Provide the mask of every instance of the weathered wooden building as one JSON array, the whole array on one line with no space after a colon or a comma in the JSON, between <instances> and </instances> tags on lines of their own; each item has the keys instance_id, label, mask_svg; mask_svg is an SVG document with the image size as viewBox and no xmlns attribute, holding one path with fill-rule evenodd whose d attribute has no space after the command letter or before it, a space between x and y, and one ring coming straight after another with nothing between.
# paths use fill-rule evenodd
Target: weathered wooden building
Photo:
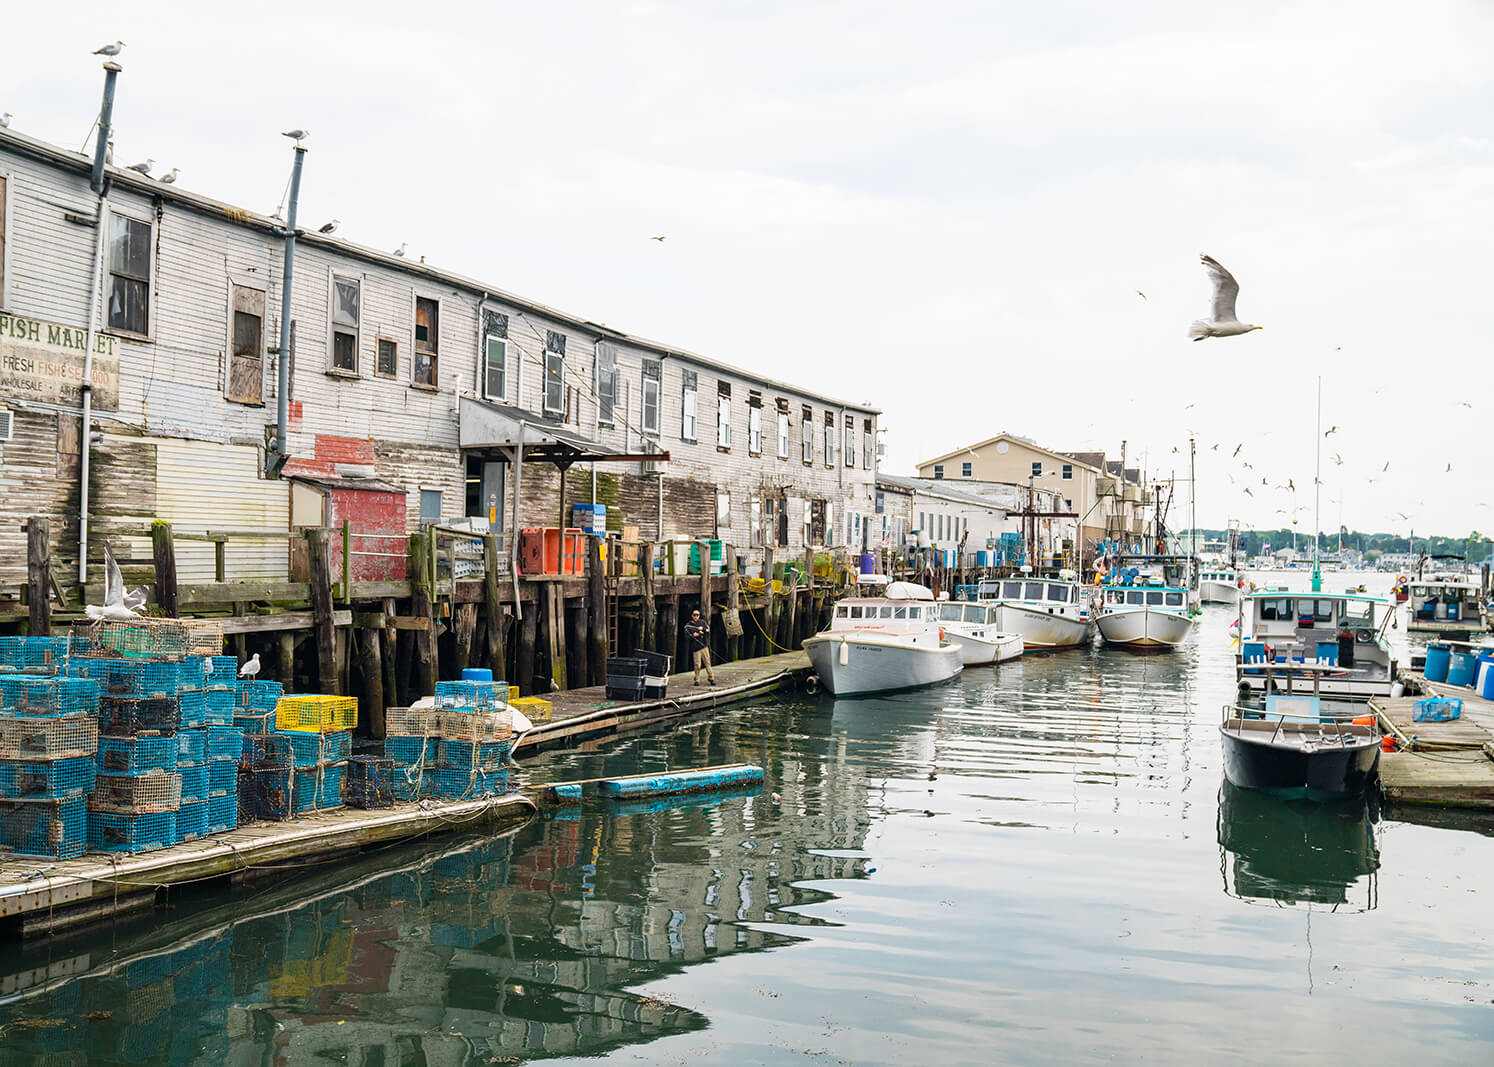
<instances>
[{"instance_id":1,"label":"weathered wooden building","mask_svg":"<svg viewBox=\"0 0 1494 1067\"><path fill-rule=\"evenodd\" d=\"M101 218L85 156L0 128L0 595L12 597L25 576L25 516L49 516L57 571L76 573L82 512L95 530L138 529L156 517L189 529L276 530L349 521L373 539L393 531L402 505L406 527L469 518L503 528L557 525L572 502L604 502L611 528L637 527L642 538L720 537L745 550L770 545L799 553L809 544L859 546L871 538L878 413L588 321L476 281L315 231L298 235L288 349L279 351L283 234L281 222L112 166ZM232 545L228 577L283 579L296 569L286 537ZM289 360L289 460L278 479L265 477L265 453L275 429L278 362ZM224 565L211 542L182 545L177 562L184 580L207 579ZM80 391L90 315L97 327L91 371L93 427L80 427ZM362 576L403 576L399 564L378 565L372 543L354 543ZM99 285L93 283L96 244L102 258ZM85 505L81 456L89 454Z\"/></svg>"}]
</instances>

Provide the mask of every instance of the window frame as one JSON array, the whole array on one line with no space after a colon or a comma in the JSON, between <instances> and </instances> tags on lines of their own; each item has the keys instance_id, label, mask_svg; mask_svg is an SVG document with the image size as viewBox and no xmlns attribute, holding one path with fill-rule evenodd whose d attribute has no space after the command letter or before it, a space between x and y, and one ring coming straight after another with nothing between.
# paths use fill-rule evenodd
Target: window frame
<instances>
[{"instance_id":1,"label":"window frame","mask_svg":"<svg viewBox=\"0 0 1494 1067\"><path fill-rule=\"evenodd\" d=\"M844 419L842 458L845 467L854 469L856 452L855 445L855 437L854 416L846 415Z\"/></svg>"},{"instance_id":2,"label":"window frame","mask_svg":"<svg viewBox=\"0 0 1494 1067\"><path fill-rule=\"evenodd\" d=\"M266 335L268 297L265 288L255 285L249 285L230 277L228 284L227 355L223 393L226 402L260 407L264 406L264 379L267 350ZM252 399L232 394L235 360L241 358L236 351L236 331L239 291L258 295L260 322L258 352L255 358L258 364L258 382L257 395Z\"/></svg>"},{"instance_id":3,"label":"window frame","mask_svg":"<svg viewBox=\"0 0 1494 1067\"><path fill-rule=\"evenodd\" d=\"M863 470L872 471L875 467L875 437L872 418L863 419Z\"/></svg>"},{"instance_id":4,"label":"window frame","mask_svg":"<svg viewBox=\"0 0 1494 1067\"><path fill-rule=\"evenodd\" d=\"M682 379L681 390L682 407L681 412L681 440L691 442L698 442L698 401L699 397L698 378L695 371L685 371Z\"/></svg>"},{"instance_id":5,"label":"window frame","mask_svg":"<svg viewBox=\"0 0 1494 1067\"><path fill-rule=\"evenodd\" d=\"M154 338L151 332L155 320L156 270L156 243L157 237L155 219L141 218L112 204L110 210L110 231L107 243L104 271L106 288L103 294L105 331L110 333L149 341ZM113 269L114 228L119 221L145 226L149 234L147 257L146 275L143 279L129 274L121 274ZM116 274L133 281L142 282L146 287L146 295L144 303L146 320L144 333L113 324L111 306L112 302L113 280Z\"/></svg>"},{"instance_id":6,"label":"window frame","mask_svg":"<svg viewBox=\"0 0 1494 1067\"><path fill-rule=\"evenodd\" d=\"M595 425L599 428L614 428L617 420L618 368L617 351L612 345L599 341L594 348L594 380L593 384L596 406Z\"/></svg>"},{"instance_id":7,"label":"window frame","mask_svg":"<svg viewBox=\"0 0 1494 1067\"><path fill-rule=\"evenodd\" d=\"M814 425L812 408L806 405L802 407L801 418L801 453L803 466L812 466L814 462Z\"/></svg>"},{"instance_id":8,"label":"window frame","mask_svg":"<svg viewBox=\"0 0 1494 1067\"><path fill-rule=\"evenodd\" d=\"M1061 465L1061 480L1072 480L1074 471L1072 463L1065 463Z\"/></svg>"},{"instance_id":9,"label":"window frame","mask_svg":"<svg viewBox=\"0 0 1494 1067\"><path fill-rule=\"evenodd\" d=\"M731 388L729 383L723 382L718 382L717 407L717 438L716 443L718 451L729 452L732 446L731 423Z\"/></svg>"},{"instance_id":10,"label":"window frame","mask_svg":"<svg viewBox=\"0 0 1494 1067\"><path fill-rule=\"evenodd\" d=\"M933 464L932 476L934 480L944 480L944 465L941 463Z\"/></svg>"},{"instance_id":11,"label":"window frame","mask_svg":"<svg viewBox=\"0 0 1494 1067\"><path fill-rule=\"evenodd\" d=\"M786 412L781 410L777 412L777 438L776 442L777 456L780 460L788 460L790 449L791 423L790 415Z\"/></svg>"},{"instance_id":12,"label":"window frame","mask_svg":"<svg viewBox=\"0 0 1494 1067\"><path fill-rule=\"evenodd\" d=\"M729 489L718 488L716 492L716 528L718 533L723 530L731 530L731 493Z\"/></svg>"},{"instance_id":13,"label":"window frame","mask_svg":"<svg viewBox=\"0 0 1494 1067\"><path fill-rule=\"evenodd\" d=\"M418 491L419 521L422 526L440 522L441 512L444 502L444 494L442 489L421 487ZM436 512L434 519L426 520L426 503L428 495L435 496Z\"/></svg>"},{"instance_id":14,"label":"window frame","mask_svg":"<svg viewBox=\"0 0 1494 1067\"><path fill-rule=\"evenodd\" d=\"M0 169L0 308L7 307L7 288L9 276L9 258L10 250L9 227L12 216L10 198L12 186L12 176L11 171Z\"/></svg>"},{"instance_id":15,"label":"window frame","mask_svg":"<svg viewBox=\"0 0 1494 1067\"><path fill-rule=\"evenodd\" d=\"M835 465L836 431L833 414L827 411L824 422L823 439L823 464L826 469L833 469Z\"/></svg>"},{"instance_id":16,"label":"window frame","mask_svg":"<svg viewBox=\"0 0 1494 1067\"><path fill-rule=\"evenodd\" d=\"M1030 471L1030 476L1034 478L1039 478L1043 477L1043 465L1041 460L1031 462Z\"/></svg>"},{"instance_id":17,"label":"window frame","mask_svg":"<svg viewBox=\"0 0 1494 1067\"><path fill-rule=\"evenodd\" d=\"M420 388L439 389L440 351L440 298L413 293L412 298L412 333L411 384ZM418 338L420 311L422 304L429 305L433 313L428 328L427 341L421 342ZM423 359L429 365L429 381L417 376Z\"/></svg>"},{"instance_id":18,"label":"window frame","mask_svg":"<svg viewBox=\"0 0 1494 1067\"><path fill-rule=\"evenodd\" d=\"M969 478L973 477L973 461L962 461L961 466L961 478Z\"/></svg>"},{"instance_id":19,"label":"window frame","mask_svg":"<svg viewBox=\"0 0 1494 1067\"><path fill-rule=\"evenodd\" d=\"M644 359L641 381L640 410L641 433L657 435L660 433L662 418L662 361ZM652 402L650 398L650 385L652 386ZM652 417L649 415L652 406Z\"/></svg>"},{"instance_id":20,"label":"window frame","mask_svg":"<svg viewBox=\"0 0 1494 1067\"><path fill-rule=\"evenodd\" d=\"M565 383L565 336L557 331L547 330L543 358L543 377L541 395L541 413L564 419L566 394ZM555 398L552 404L552 387L555 391Z\"/></svg>"},{"instance_id":21,"label":"window frame","mask_svg":"<svg viewBox=\"0 0 1494 1067\"><path fill-rule=\"evenodd\" d=\"M762 417L762 400L760 394L750 393L748 403L748 451L750 455L760 456L763 450Z\"/></svg>"}]
</instances>

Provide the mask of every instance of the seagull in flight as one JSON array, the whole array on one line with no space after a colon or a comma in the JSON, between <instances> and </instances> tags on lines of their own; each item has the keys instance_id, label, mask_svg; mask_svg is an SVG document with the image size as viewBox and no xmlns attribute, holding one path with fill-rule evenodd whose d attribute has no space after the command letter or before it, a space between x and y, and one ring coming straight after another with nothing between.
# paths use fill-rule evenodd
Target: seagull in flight
<instances>
[{"instance_id":1,"label":"seagull in flight","mask_svg":"<svg viewBox=\"0 0 1494 1067\"><path fill-rule=\"evenodd\" d=\"M1339 466L1343 465L1343 461L1339 453L1335 453L1333 456L1334 463Z\"/></svg>"},{"instance_id":2,"label":"seagull in flight","mask_svg":"<svg viewBox=\"0 0 1494 1067\"><path fill-rule=\"evenodd\" d=\"M1382 469L1382 473L1387 472L1390 464L1389 461L1386 461L1384 466Z\"/></svg>"},{"instance_id":3,"label":"seagull in flight","mask_svg":"<svg viewBox=\"0 0 1494 1067\"><path fill-rule=\"evenodd\" d=\"M1236 446L1232 454L1232 458L1237 457L1239 453L1243 447L1243 442Z\"/></svg>"},{"instance_id":4,"label":"seagull in flight","mask_svg":"<svg viewBox=\"0 0 1494 1067\"><path fill-rule=\"evenodd\" d=\"M146 161L128 166L126 169L132 170L148 177L156 161L152 158L148 158Z\"/></svg>"},{"instance_id":5,"label":"seagull in flight","mask_svg":"<svg viewBox=\"0 0 1494 1067\"><path fill-rule=\"evenodd\" d=\"M122 574L109 546L105 542L105 580L103 605L85 605L85 614L94 621L128 621L138 617L137 610L127 604ZM143 604L143 590L138 590L128 598L133 602L138 594L140 598L139 603Z\"/></svg>"},{"instance_id":6,"label":"seagull in flight","mask_svg":"<svg viewBox=\"0 0 1494 1067\"><path fill-rule=\"evenodd\" d=\"M1223 337L1243 334L1263 327L1239 322L1236 312L1236 301L1239 289L1239 285L1227 269L1208 255L1201 255L1201 261L1212 280L1214 288L1210 320L1195 320L1190 326L1188 334L1192 340L1199 341L1209 337Z\"/></svg>"},{"instance_id":7,"label":"seagull in flight","mask_svg":"<svg viewBox=\"0 0 1494 1067\"><path fill-rule=\"evenodd\" d=\"M98 55L102 55L111 57L119 55L125 45L124 41L116 40L115 42L103 46L96 50L91 54Z\"/></svg>"},{"instance_id":8,"label":"seagull in flight","mask_svg":"<svg viewBox=\"0 0 1494 1067\"><path fill-rule=\"evenodd\" d=\"M1245 493L1253 497L1253 492L1248 486L1244 490Z\"/></svg>"},{"instance_id":9,"label":"seagull in flight","mask_svg":"<svg viewBox=\"0 0 1494 1067\"><path fill-rule=\"evenodd\" d=\"M1217 442L1211 446L1211 451L1217 451L1220 446Z\"/></svg>"},{"instance_id":10,"label":"seagull in flight","mask_svg":"<svg viewBox=\"0 0 1494 1067\"><path fill-rule=\"evenodd\" d=\"M1404 513L1397 513L1400 519L1409 521L1409 516Z\"/></svg>"},{"instance_id":11,"label":"seagull in flight","mask_svg":"<svg viewBox=\"0 0 1494 1067\"><path fill-rule=\"evenodd\" d=\"M1338 428L1335 424L1329 430L1324 432L1324 437L1326 438L1336 432L1337 432Z\"/></svg>"},{"instance_id":12,"label":"seagull in flight","mask_svg":"<svg viewBox=\"0 0 1494 1067\"><path fill-rule=\"evenodd\" d=\"M1143 291L1137 289L1135 291L1139 297L1141 297L1144 301L1148 299Z\"/></svg>"},{"instance_id":13,"label":"seagull in flight","mask_svg":"<svg viewBox=\"0 0 1494 1067\"><path fill-rule=\"evenodd\" d=\"M648 239L661 243L666 240L666 236L661 235L659 236L653 236Z\"/></svg>"}]
</instances>

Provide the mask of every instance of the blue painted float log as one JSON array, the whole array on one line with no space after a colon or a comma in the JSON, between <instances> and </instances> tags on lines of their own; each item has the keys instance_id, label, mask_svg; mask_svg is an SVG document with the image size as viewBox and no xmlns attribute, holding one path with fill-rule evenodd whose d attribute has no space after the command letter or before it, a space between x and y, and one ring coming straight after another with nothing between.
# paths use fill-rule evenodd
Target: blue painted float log
<instances>
[{"instance_id":1,"label":"blue painted float log","mask_svg":"<svg viewBox=\"0 0 1494 1067\"><path fill-rule=\"evenodd\" d=\"M757 785L707 793L675 794L659 797L634 799L623 797L605 797L603 811L609 818L641 814L654 814L665 811L711 806L739 799L751 798L762 794L762 785L759 781Z\"/></svg>"},{"instance_id":2,"label":"blue painted float log","mask_svg":"<svg viewBox=\"0 0 1494 1067\"><path fill-rule=\"evenodd\" d=\"M582 800L582 783L578 782L562 783L544 786L542 792L542 799L549 804L560 805L579 804Z\"/></svg>"},{"instance_id":3,"label":"blue painted float log","mask_svg":"<svg viewBox=\"0 0 1494 1067\"><path fill-rule=\"evenodd\" d=\"M638 798L731 789L761 783L764 778L763 767L749 764L737 764L682 771L630 776L600 780L597 785L598 793L606 797Z\"/></svg>"}]
</instances>

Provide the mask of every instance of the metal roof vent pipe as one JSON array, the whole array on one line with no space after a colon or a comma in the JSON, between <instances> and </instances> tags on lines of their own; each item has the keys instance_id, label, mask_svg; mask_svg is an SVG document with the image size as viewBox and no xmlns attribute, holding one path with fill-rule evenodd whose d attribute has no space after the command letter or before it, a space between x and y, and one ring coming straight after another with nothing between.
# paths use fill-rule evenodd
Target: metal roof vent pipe
<instances>
[{"instance_id":1,"label":"metal roof vent pipe","mask_svg":"<svg viewBox=\"0 0 1494 1067\"><path fill-rule=\"evenodd\" d=\"M265 476L276 479L289 458L288 433L289 361L291 306L299 189L306 148L301 142L304 131L295 132L294 158L284 232L285 236L279 336L279 350L277 356L277 421L275 438L265 454Z\"/></svg>"}]
</instances>

